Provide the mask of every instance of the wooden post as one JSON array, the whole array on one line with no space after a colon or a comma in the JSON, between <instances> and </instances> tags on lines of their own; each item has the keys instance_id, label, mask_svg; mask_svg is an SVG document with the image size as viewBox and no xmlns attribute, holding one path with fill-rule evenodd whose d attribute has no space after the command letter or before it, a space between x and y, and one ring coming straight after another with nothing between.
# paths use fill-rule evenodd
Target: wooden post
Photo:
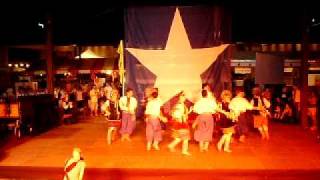
<instances>
[{"instance_id":1,"label":"wooden post","mask_svg":"<svg viewBox=\"0 0 320 180\"><path fill-rule=\"evenodd\" d=\"M48 93L53 94L54 90L53 83L53 49L52 32L52 18L51 14L48 14L47 17L46 29L47 35L46 47L47 61L47 85Z\"/></svg>"},{"instance_id":2,"label":"wooden post","mask_svg":"<svg viewBox=\"0 0 320 180\"><path fill-rule=\"evenodd\" d=\"M14 85L15 84L11 82L11 72L10 68L8 68L9 59L8 54L8 47L4 46L0 46L0 76L1 74L0 80L1 84L0 85L0 89L5 89L9 87L13 87Z\"/></svg>"},{"instance_id":3,"label":"wooden post","mask_svg":"<svg viewBox=\"0 0 320 180\"><path fill-rule=\"evenodd\" d=\"M309 67L308 63L309 55L309 27L307 11L306 10L304 11L303 22L302 42L302 56L300 69L300 73L301 93L301 111L300 115L301 125L305 128L309 127L308 126L308 117L307 113L308 111L307 107L308 101L308 73Z\"/></svg>"}]
</instances>

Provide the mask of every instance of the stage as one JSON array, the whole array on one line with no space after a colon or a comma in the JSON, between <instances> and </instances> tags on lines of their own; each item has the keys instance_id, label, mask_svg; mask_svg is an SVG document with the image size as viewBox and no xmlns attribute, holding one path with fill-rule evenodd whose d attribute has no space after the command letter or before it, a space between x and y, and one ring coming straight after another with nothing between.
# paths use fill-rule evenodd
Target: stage
<instances>
[{"instance_id":1,"label":"stage","mask_svg":"<svg viewBox=\"0 0 320 180\"><path fill-rule=\"evenodd\" d=\"M270 123L271 141L261 141L257 132L251 132L246 143L232 142L232 153L217 152L216 145L217 137L211 146L209 152L200 153L195 142L190 142L190 151L193 156L182 156L179 151L170 153L166 147L171 139L170 134L166 133L163 141L160 145L161 150L147 152L145 146L145 138L144 123L139 123L131 142L122 142L118 139L111 145L106 144L106 133L107 125L103 117L98 118L89 118L74 125L63 125L38 136L28 137L17 140L10 138L10 142L3 143L0 153L0 177L34 179L61 179L65 160L70 157L72 148L76 146L81 148L87 165L85 179L172 179L181 178L188 179L196 177L203 179L272 179L276 178L295 179L305 178L310 179L320 179L320 144L316 142L315 136L310 132L306 132L296 125L290 125L275 123Z\"/></svg>"}]
</instances>

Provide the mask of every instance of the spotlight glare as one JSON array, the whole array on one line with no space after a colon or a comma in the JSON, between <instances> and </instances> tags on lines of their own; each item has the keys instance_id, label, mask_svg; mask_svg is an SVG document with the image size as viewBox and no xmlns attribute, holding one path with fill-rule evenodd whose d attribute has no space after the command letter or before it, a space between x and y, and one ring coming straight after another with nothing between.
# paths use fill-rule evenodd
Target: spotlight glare
<instances>
[{"instance_id":1,"label":"spotlight glare","mask_svg":"<svg viewBox=\"0 0 320 180\"><path fill-rule=\"evenodd\" d=\"M12 67L12 66L11 62L9 65L8 63L8 67Z\"/></svg>"},{"instance_id":2,"label":"spotlight glare","mask_svg":"<svg viewBox=\"0 0 320 180\"><path fill-rule=\"evenodd\" d=\"M105 70L105 74L110 75L112 74L112 70Z\"/></svg>"},{"instance_id":3,"label":"spotlight glare","mask_svg":"<svg viewBox=\"0 0 320 180\"><path fill-rule=\"evenodd\" d=\"M13 65L16 67L17 67L20 65L18 64Z\"/></svg>"},{"instance_id":4,"label":"spotlight glare","mask_svg":"<svg viewBox=\"0 0 320 180\"><path fill-rule=\"evenodd\" d=\"M38 25L40 28L44 29L44 24L39 22Z\"/></svg>"}]
</instances>

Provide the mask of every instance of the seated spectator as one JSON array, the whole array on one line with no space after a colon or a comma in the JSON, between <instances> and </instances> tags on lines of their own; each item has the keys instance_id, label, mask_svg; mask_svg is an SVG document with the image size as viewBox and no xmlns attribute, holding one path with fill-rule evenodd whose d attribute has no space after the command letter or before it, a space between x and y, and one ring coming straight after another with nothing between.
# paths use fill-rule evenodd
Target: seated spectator
<instances>
[{"instance_id":1,"label":"seated spectator","mask_svg":"<svg viewBox=\"0 0 320 180\"><path fill-rule=\"evenodd\" d=\"M292 122L293 120L293 111L291 106L287 103L286 102L283 110L281 114L280 120L284 122Z\"/></svg>"},{"instance_id":2,"label":"seated spectator","mask_svg":"<svg viewBox=\"0 0 320 180\"><path fill-rule=\"evenodd\" d=\"M276 120L280 120L283 110L283 104L280 98L278 96L275 100L275 101L272 106L273 106L273 119Z\"/></svg>"},{"instance_id":3,"label":"seated spectator","mask_svg":"<svg viewBox=\"0 0 320 180\"><path fill-rule=\"evenodd\" d=\"M111 113L110 110L110 100L105 100L107 101L101 102L101 107L100 108L101 114L107 117L108 119Z\"/></svg>"}]
</instances>

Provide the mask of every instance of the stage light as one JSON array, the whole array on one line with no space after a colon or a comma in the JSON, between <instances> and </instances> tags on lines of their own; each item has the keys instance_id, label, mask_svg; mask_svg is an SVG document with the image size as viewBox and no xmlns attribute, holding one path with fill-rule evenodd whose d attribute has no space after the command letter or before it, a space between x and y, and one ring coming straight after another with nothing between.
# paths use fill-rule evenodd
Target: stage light
<instances>
[{"instance_id":1,"label":"stage light","mask_svg":"<svg viewBox=\"0 0 320 180\"><path fill-rule=\"evenodd\" d=\"M12 66L11 62L9 65L8 63L8 67L12 67Z\"/></svg>"},{"instance_id":2,"label":"stage light","mask_svg":"<svg viewBox=\"0 0 320 180\"><path fill-rule=\"evenodd\" d=\"M316 22L315 21L315 18L312 18L312 23Z\"/></svg>"},{"instance_id":3,"label":"stage light","mask_svg":"<svg viewBox=\"0 0 320 180\"><path fill-rule=\"evenodd\" d=\"M41 78L43 75L41 72L40 74Z\"/></svg>"},{"instance_id":4,"label":"stage light","mask_svg":"<svg viewBox=\"0 0 320 180\"><path fill-rule=\"evenodd\" d=\"M16 68L19 67L19 64L14 64L14 65Z\"/></svg>"},{"instance_id":5,"label":"stage light","mask_svg":"<svg viewBox=\"0 0 320 180\"><path fill-rule=\"evenodd\" d=\"M43 29L44 29L44 24L40 22L39 21L38 26Z\"/></svg>"},{"instance_id":6,"label":"stage light","mask_svg":"<svg viewBox=\"0 0 320 180\"><path fill-rule=\"evenodd\" d=\"M20 67L23 67L25 65L22 63L20 63Z\"/></svg>"},{"instance_id":7,"label":"stage light","mask_svg":"<svg viewBox=\"0 0 320 180\"><path fill-rule=\"evenodd\" d=\"M26 64L26 68L29 68L30 66L30 64Z\"/></svg>"},{"instance_id":8,"label":"stage light","mask_svg":"<svg viewBox=\"0 0 320 180\"><path fill-rule=\"evenodd\" d=\"M105 72L104 70L105 74L110 75L112 74L112 70L105 70Z\"/></svg>"}]
</instances>

